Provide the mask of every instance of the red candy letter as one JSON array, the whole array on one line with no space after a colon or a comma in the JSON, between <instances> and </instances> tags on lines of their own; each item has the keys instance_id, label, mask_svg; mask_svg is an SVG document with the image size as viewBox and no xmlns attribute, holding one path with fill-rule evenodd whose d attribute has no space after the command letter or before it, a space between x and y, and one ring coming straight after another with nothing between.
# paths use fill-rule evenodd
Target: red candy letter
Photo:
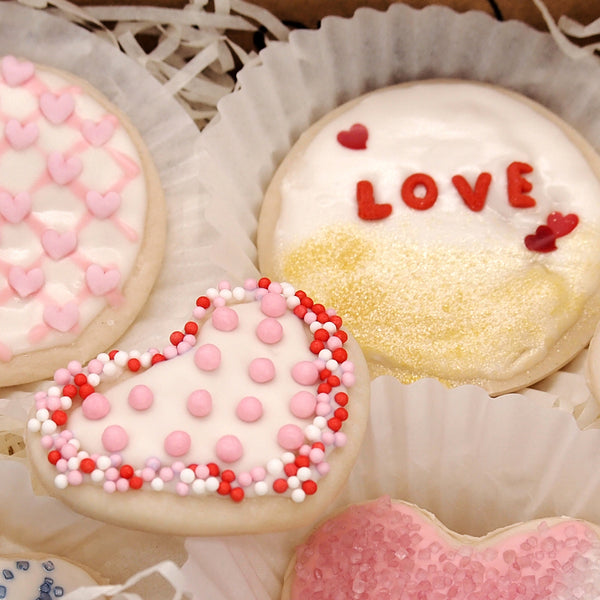
<instances>
[{"instance_id":1,"label":"red candy letter","mask_svg":"<svg viewBox=\"0 0 600 600\"><path fill-rule=\"evenodd\" d=\"M382 204L376 204L374 197L372 183L366 180L362 180L357 183L356 192L356 196L358 208L358 217L364 220L380 220L389 216L392 211L392 206L386 203Z\"/></svg>"},{"instance_id":2,"label":"red candy letter","mask_svg":"<svg viewBox=\"0 0 600 600\"><path fill-rule=\"evenodd\" d=\"M479 175L475 184L475 188L472 189L466 179L460 175L456 175L452 178L452 182L467 206L473 211L478 212L482 210L486 202L488 190L492 179L491 173L484 172Z\"/></svg>"},{"instance_id":3,"label":"red candy letter","mask_svg":"<svg viewBox=\"0 0 600 600\"><path fill-rule=\"evenodd\" d=\"M401 195L404 202L411 208L419 210L426 210L432 207L436 201L438 196L438 191L436 183L429 175L422 173L415 173L407 178L404 182L401 189ZM424 196L416 196L414 192L417 186L425 186L425 192Z\"/></svg>"},{"instance_id":4,"label":"red candy letter","mask_svg":"<svg viewBox=\"0 0 600 600\"><path fill-rule=\"evenodd\" d=\"M511 206L518 208L526 208L536 206L536 200L526 194L532 190L532 184L521 175L534 171L530 164L515 161L510 164L507 169L507 177L508 199Z\"/></svg>"}]
</instances>

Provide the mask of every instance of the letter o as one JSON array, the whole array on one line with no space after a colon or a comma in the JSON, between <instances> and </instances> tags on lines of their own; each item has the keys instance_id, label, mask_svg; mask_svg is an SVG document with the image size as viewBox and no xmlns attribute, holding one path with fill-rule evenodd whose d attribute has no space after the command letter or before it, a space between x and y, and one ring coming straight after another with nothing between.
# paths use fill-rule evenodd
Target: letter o
<instances>
[{"instance_id":1,"label":"letter o","mask_svg":"<svg viewBox=\"0 0 600 600\"><path fill-rule=\"evenodd\" d=\"M438 196L438 191L437 186L433 178L426 174L422 173L416 173L409 176L404 182L401 189L401 196L406 205L413 209L422 210L426 210L432 207L436 201ZM425 192L424 196L415 196L415 188L420 185L425 186Z\"/></svg>"}]
</instances>

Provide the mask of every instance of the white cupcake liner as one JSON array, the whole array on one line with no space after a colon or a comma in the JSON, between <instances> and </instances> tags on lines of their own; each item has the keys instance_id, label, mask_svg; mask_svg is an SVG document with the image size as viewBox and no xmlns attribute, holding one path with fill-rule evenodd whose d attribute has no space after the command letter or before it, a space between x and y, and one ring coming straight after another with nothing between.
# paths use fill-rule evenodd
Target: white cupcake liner
<instances>
[{"instance_id":1,"label":"white cupcake liner","mask_svg":"<svg viewBox=\"0 0 600 600\"><path fill-rule=\"evenodd\" d=\"M372 383L371 423L361 453L345 487L327 513L331 514L343 506L387 495L414 503L432 512L449 528L459 533L480 536L500 527L526 520L561 515L581 518L600 523L600 472L597 465L600 452L600 430L581 431L571 415L516 393L493 399L477 386L463 386L448 390L435 380L427 379L406 386L391 377L380 377ZM190 558L182 568L196 599L207 597L216 600L228 600L241 593L256 600L279 599L283 574L294 549L309 533L310 527L285 533L233 538L186 539L186 548Z\"/></svg>"}]
</instances>

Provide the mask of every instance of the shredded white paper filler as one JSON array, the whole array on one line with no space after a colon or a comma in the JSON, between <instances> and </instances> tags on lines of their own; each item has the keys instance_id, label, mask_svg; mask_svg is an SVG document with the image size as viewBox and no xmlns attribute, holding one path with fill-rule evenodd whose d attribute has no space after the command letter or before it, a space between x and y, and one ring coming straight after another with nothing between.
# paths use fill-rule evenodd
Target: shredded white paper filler
<instances>
[{"instance_id":1,"label":"shredded white paper filler","mask_svg":"<svg viewBox=\"0 0 600 600\"><path fill-rule=\"evenodd\" d=\"M166 8L150 6L78 6L66 0L19 0L20 4L39 9L58 15L95 33L118 48L149 71L186 110L201 130L216 113L216 103L235 88L235 71L257 59L257 50L235 40L242 38L251 39L256 32L264 32L264 42L271 40L286 41L290 30L269 11L245 0L215 0L208 10L208 0L194 0L182 8ZM151 41L150 48L140 40Z\"/></svg>"}]
</instances>

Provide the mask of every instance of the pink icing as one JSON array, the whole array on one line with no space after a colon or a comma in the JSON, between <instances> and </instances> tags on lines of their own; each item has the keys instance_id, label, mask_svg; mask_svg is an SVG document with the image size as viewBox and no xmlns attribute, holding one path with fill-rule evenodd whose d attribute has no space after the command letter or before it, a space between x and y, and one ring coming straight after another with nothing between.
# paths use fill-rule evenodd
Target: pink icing
<instances>
[{"instance_id":1,"label":"pink icing","mask_svg":"<svg viewBox=\"0 0 600 600\"><path fill-rule=\"evenodd\" d=\"M541 522L518 528L479 544L461 544L414 507L384 498L361 505L354 505L316 530L304 545L297 548L295 574L291 592L291 600L338 598L358 598L372 600L383 598L480 600L492 598L507 600L519 600L576 598L575 590L580 590L584 597L596 597L600 586L600 539L587 523L566 519L552 524Z\"/></svg>"},{"instance_id":2,"label":"pink icing","mask_svg":"<svg viewBox=\"0 0 600 600\"><path fill-rule=\"evenodd\" d=\"M82 403L82 411L86 418L93 420L98 420L104 418L110 411L110 402L104 395L94 392L85 398Z\"/></svg>"}]
</instances>

